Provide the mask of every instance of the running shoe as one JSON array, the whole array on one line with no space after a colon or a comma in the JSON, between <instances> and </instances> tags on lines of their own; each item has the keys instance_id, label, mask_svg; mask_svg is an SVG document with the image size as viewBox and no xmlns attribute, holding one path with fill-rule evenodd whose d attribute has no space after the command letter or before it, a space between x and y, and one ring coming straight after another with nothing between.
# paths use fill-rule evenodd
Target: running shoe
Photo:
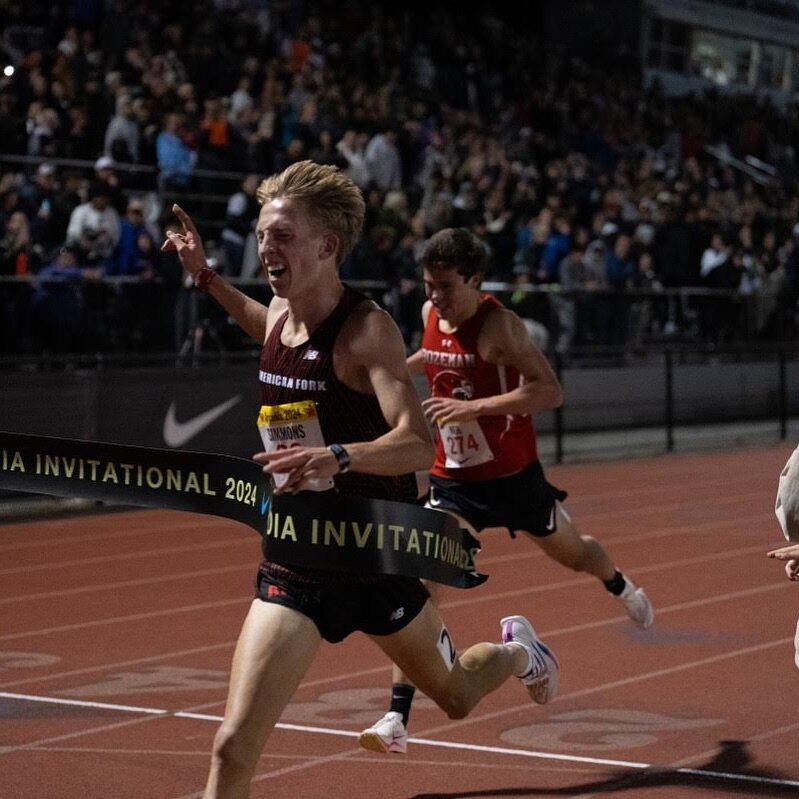
<instances>
[{"instance_id":1,"label":"running shoe","mask_svg":"<svg viewBox=\"0 0 799 799\"><path fill-rule=\"evenodd\" d=\"M643 629L647 629L652 625L654 618L654 611L650 601L642 588L638 587L627 578L625 576L625 586L623 592L617 597L624 605L627 613L631 620Z\"/></svg>"},{"instance_id":2,"label":"running shoe","mask_svg":"<svg viewBox=\"0 0 799 799\"><path fill-rule=\"evenodd\" d=\"M370 727L360 732L359 743L362 748L371 751L381 753L405 753L407 749L408 734L399 712L390 711Z\"/></svg>"},{"instance_id":3,"label":"running shoe","mask_svg":"<svg viewBox=\"0 0 799 799\"><path fill-rule=\"evenodd\" d=\"M521 616L510 616L501 619L502 639L503 643L517 643L524 647L529 656L530 662L529 668L523 675L517 675L534 701L539 704L546 704L557 695L560 664L556 656L537 636L533 628L527 619Z\"/></svg>"}]
</instances>

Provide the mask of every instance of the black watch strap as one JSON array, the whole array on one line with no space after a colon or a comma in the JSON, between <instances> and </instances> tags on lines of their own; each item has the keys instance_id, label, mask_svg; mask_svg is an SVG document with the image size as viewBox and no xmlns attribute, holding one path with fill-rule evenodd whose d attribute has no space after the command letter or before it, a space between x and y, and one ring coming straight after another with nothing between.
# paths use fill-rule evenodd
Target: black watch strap
<instances>
[{"instance_id":1,"label":"black watch strap","mask_svg":"<svg viewBox=\"0 0 799 799\"><path fill-rule=\"evenodd\" d=\"M339 466L339 473L344 473L348 471L350 467L350 456L346 449L341 445L336 443L337 444L332 444L328 447L335 457Z\"/></svg>"}]
</instances>

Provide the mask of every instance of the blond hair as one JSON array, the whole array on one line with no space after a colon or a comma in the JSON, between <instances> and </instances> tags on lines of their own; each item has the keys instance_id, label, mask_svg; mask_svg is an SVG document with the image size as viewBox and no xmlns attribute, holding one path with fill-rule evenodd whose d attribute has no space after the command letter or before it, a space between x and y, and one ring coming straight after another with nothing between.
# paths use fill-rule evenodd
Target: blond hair
<instances>
[{"instance_id":1,"label":"blond hair","mask_svg":"<svg viewBox=\"0 0 799 799\"><path fill-rule=\"evenodd\" d=\"M262 181L255 195L262 206L278 198L296 200L301 203L309 215L323 230L330 231L338 237L339 243L336 259L338 266L353 249L359 237L365 216L365 203L360 190L355 183L333 166L319 164L306 160L292 164L283 171Z\"/></svg>"}]
</instances>

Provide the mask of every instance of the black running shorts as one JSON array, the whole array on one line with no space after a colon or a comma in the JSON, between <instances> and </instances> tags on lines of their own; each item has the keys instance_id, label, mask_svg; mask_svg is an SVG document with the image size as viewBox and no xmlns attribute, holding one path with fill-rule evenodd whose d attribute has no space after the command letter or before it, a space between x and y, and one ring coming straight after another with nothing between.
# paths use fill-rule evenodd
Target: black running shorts
<instances>
[{"instance_id":1,"label":"black running shorts","mask_svg":"<svg viewBox=\"0 0 799 799\"><path fill-rule=\"evenodd\" d=\"M519 530L527 532L537 537L544 537L555 532L557 528L555 501L562 502L568 493L553 486L547 482L540 462L536 460L518 473L506 477L479 481L461 481L430 475L430 493L426 504L432 508L452 511L469 523L477 531L492 527L506 527L512 535Z\"/></svg>"},{"instance_id":2,"label":"black running shorts","mask_svg":"<svg viewBox=\"0 0 799 799\"><path fill-rule=\"evenodd\" d=\"M402 629L418 615L430 595L419 579L390 575L359 576L343 575L332 575L317 582L296 579L262 566L256 578L256 594L260 600L295 609L312 620L325 640L331 643L339 642L356 630L372 635L389 635Z\"/></svg>"}]
</instances>

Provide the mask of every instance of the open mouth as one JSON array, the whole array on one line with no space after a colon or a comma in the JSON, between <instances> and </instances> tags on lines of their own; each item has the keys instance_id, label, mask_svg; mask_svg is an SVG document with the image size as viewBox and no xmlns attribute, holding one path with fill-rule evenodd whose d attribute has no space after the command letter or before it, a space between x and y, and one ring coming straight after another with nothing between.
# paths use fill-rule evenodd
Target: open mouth
<instances>
[{"instance_id":1,"label":"open mouth","mask_svg":"<svg viewBox=\"0 0 799 799\"><path fill-rule=\"evenodd\" d=\"M278 278L283 275L286 271L286 267L283 265L271 265L266 268L267 273L270 278Z\"/></svg>"}]
</instances>

